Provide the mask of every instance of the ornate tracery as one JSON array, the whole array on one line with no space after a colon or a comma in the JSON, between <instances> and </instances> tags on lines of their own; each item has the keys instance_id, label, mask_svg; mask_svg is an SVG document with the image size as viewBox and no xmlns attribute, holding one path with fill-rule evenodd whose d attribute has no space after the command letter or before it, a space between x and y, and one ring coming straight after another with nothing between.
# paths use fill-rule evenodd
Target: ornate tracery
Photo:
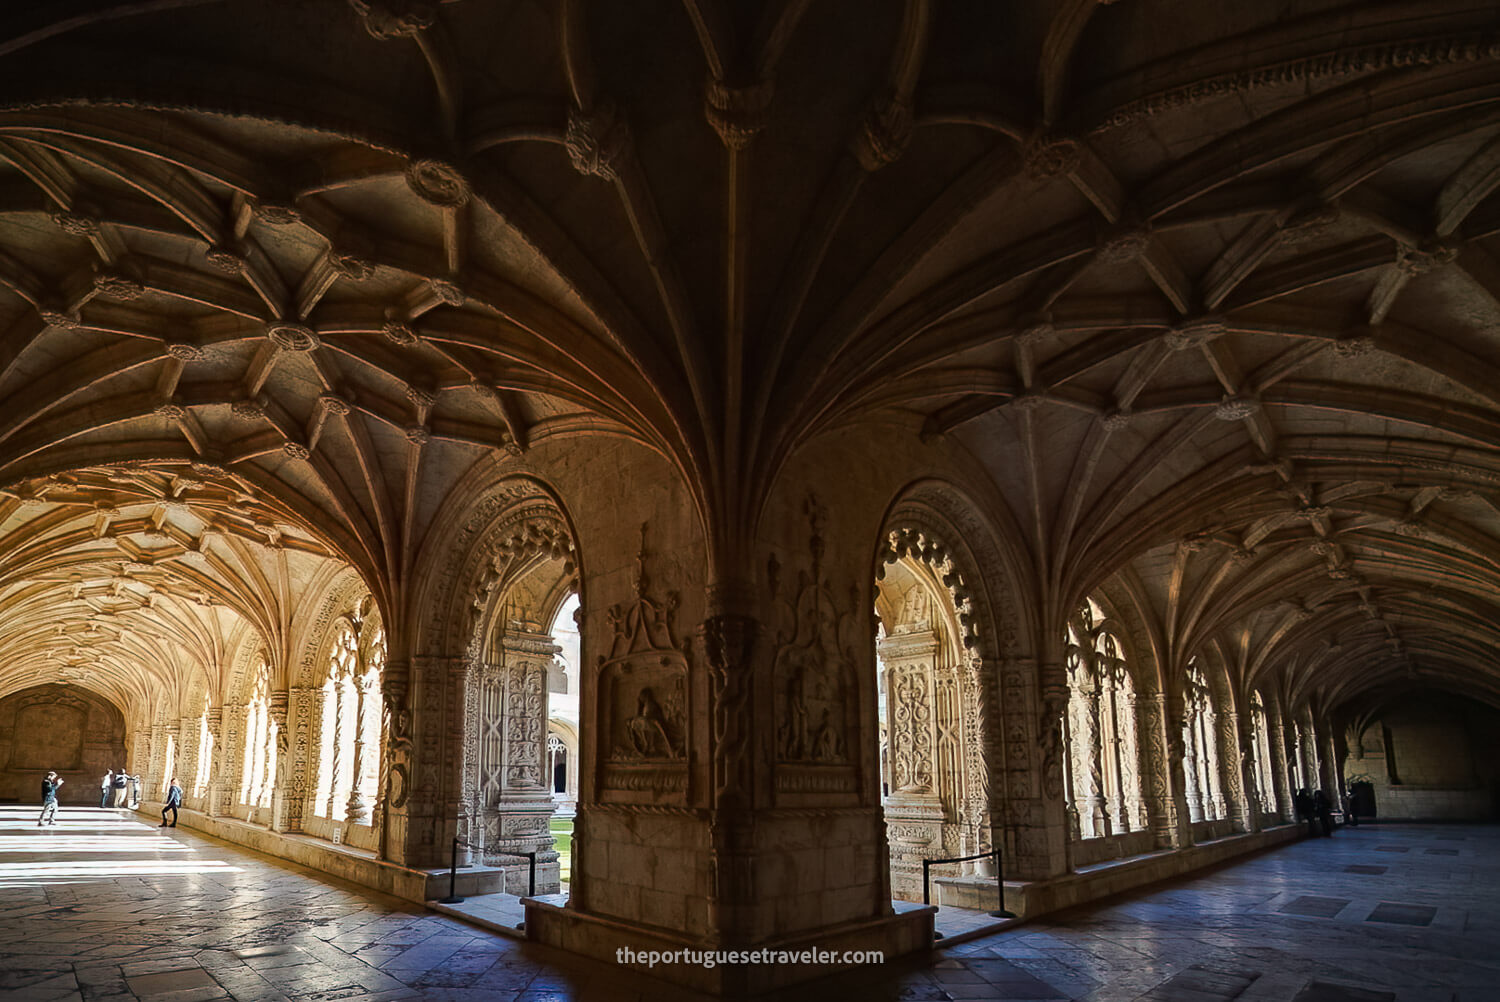
<instances>
[{"instance_id":1,"label":"ornate tracery","mask_svg":"<svg viewBox=\"0 0 1500 1002\"><path fill-rule=\"evenodd\" d=\"M1066 642L1066 664L1069 688L1068 706L1070 773L1069 807L1077 818L1077 837L1092 838L1146 828L1147 818L1141 792L1134 684L1117 638L1098 604L1089 598L1068 622Z\"/></svg>"}]
</instances>

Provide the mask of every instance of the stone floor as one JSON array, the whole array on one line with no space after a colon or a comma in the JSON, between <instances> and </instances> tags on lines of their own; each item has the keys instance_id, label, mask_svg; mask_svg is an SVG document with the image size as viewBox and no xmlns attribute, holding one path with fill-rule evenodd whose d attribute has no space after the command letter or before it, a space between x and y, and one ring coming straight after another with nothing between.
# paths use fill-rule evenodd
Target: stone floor
<instances>
[{"instance_id":1,"label":"stone floor","mask_svg":"<svg viewBox=\"0 0 1500 1002\"><path fill-rule=\"evenodd\" d=\"M459 1002L554 1002L589 999L682 1002L698 998L640 974L541 948L180 829L159 830L121 812L65 808L56 827L37 829L34 809L0 807L0 1000L149 1000L153 1002L426 999ZM923 960L872 967L784 994L796 1000L877 999L1141 1000L1145 1002L1476 1002L1500 999L1500 827L1384 825L1342 830L1333 838L1301 842L1204 875L946 948Z\"/></svg>"}]
</instances>

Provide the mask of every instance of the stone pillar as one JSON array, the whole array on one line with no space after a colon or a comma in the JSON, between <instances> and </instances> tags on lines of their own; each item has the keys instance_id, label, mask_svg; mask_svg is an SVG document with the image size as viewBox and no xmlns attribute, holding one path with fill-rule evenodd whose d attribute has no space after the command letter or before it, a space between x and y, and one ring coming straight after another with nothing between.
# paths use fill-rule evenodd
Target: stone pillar
<instances>
[{"instance_id":1,"label":"stone pillar","mask_svg":"<svg viewBox=\"0 0 1500 1002\"><path fill-rule=\"evenodd\" d=\"M223 706L213 706L207 710L207 723L210 745L210 766L205 797L205 812L210 816L219 816L225 813L223 798L223 775L226 767L223 738Z\"/></svg>"},{"instance_id":2,"label":"stone pillar","mask_svg":"<svg viewBox=\"0 0 1500 1002\"><path fill-rule=\"evenodd\" d=\"M1258 811L1254 802L1253 747L1248 734L1242 728L1249 726L1249 721L1237 712L1229 711L1217 715L1220 722L1219 735L1228 814L1237 832L1250 832L1258 830Z\"/></svg>"},{"instance_id":3,"label":"stone pillar","mask_svg":"<svg viewBox=\"0 0 1500 1002\"><path fill-rule=\"evenodd\" d=\"M1189 798L1189 782L1196 788L1196 776L1187 755L1189 717L1183 696L1178 693L1165 693L1167 764L1176 825L1175 847L1186 847L1194 844Z\"/></svg>"},{"instance_id":4,"label":"stone pillar","mask_svg":"<svg viewBox=\"0 0 1500 1002\"><path fill-rule=\"evenodd\" d=\"M300 832L304 830L304 820L309 807L310 791L315 785L315 778L309 774L316 766L311 750L316 748L316 730L321 718L322 690L316 687L294 687L289 690L288 729L290 733L289 749L284 767L284 782L285 794L283 811L281 815L285 831Z\"/></svg>"},{"instance_id":5,"label":"stone pillar","mask_svg":"<svg viewBox=\"0 0 1500 1002\"><path fill-rule=\"evenodd\" d=\"M388 660L382 673L381 685L383 749L377 808L380 826L379 855L383 859L410 866L419 862L409 843L411 782L414 763L414 743L412 717L409 705L410 663L403 660ZM321 712L315 718L321 721Z\"/></svg>"},{"instance_id":6,"label":"stone pillar","mask_svg":"<svg viewBox=\"0 0 1500 1002\"><path fill-rule=\"evenodd\" d=\"M1154 844L1157 849L1175 848L1185 844L1182 840L1183 827L1179 822L1179 814L1185 811L1185 800L1180 808L1174 789L1173 745L1168 736L1169 720L1165 695L1158 692L1141 694L1136 699L1138 740L1142 747L1142 791L1149 825L1154 837Z\"/></svg>"},{"instance_id":7,"label":"stone pillar","mask_svg":"<svg viewBox=\"0 0 1500 1002\"><path fill-rule=\"evenodd\" d=\"M1285 733L1284 722L1280 714L1267 711L1269 741L1273 771L1272 780L1278 812L1282 821L1287 822L1294 820L1292 777L1287 753L1290 743Z\"/></svg>"},{"instance_id":8,"label":"stone pillar","mask_svg":"<svg viewBox=\"0 0 1500 1002\"><path fill-rule=\"evenodd\" d=\"M945 814L938 790L933 666L938 649L937 637L931 628L913 632L895 633L879 643L879 654L886 672L888 754L891 782L884 809L891 858L893 895L910 900L922 900L922 858L947 856L943 842Z\"/></svg>"},{"instance_id":9,"label":"stone pillar","mask_svg":"<svg viewBox=\"0 0 1500 1002\"><path fill-rule=\"evenodd\" d=\"M200 743L201 731L201 718L188 716L179 718L177 732L179 741L175 775L178 776L184 792L184 807L190 803L197 804L198 796L188 796L193 791L202 751Z\"/></svg>"},{"instance_id":10,"label":"stone pillar","mask_svg":"<svg viewBox=\"0 0 1500 1002\"><path fill-rule=\"evenodd\" d=\"M290 755L288 718L289 700L288 693L284 691L270 693L268 701L267 756L266 773L272 784L272 795L268 828L281 833L288 829L287 816L290 791Z\"/></svg>"},{"instance_id":11,"label":"stone pillar","mask_svg":"<svg viewBox=\"0 0 1500 1002\"><path fill-rule=\"evenodd\" d=\"M242 704L233 703L226 706L224 713L223 736L224 753L221 759L222 772L220 813L226 815L234 814L238 803L245 765L245 755L244 732L246 724L247 708Z\"/></svg>"},{"instance_id":12,"label":"stone pillar","mask_svg":"<svg viewBox=\"0 0 1500 1002\"><path fill-rule=\"evenodd\" d=\"M376 736L370 734L371 724L368 715L368 706L373 702L376 677L371 673L366 673L354 680L355 718L352 779L350 792L345 805L347 822L352 825L371 823L372 805L366 801L363 789L371 758L376 751L375 744Z\"/></svg>"}]
</instances>

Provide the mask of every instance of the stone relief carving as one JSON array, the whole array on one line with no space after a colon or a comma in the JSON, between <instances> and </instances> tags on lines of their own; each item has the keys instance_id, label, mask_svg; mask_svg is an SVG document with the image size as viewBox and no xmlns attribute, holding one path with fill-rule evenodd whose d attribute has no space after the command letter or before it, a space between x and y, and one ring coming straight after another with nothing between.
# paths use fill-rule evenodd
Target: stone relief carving
<instances>
[{"instance_id":1,"label":"stone relief carving","mask_svg":"<svg viewBox=\"0 0 1500 1002\"><path fill-rule=\"evenodd\" d=\"M812 531L810 540L811 572L800 573L796 592L789 603L782 603L781 627L772 666L778 711L776 738L777 758L784 762L839 764L848 762L856 687L854 679L855 618L851 610L857 594L851 595L848 607L841 608L821 570L824 547L822 528L827 512L812 495L803 505Z\"/></svg>"},{"instance_id":2,"label":"stone relief carving","mask_svg":"<svg viewBox=\"0 0 1500 1002\"><path fill-rule=\"evenodd\" d=\"M606 615L613 634L609 654L599 657L597 696L601 743L606 749L601 783L606 799L619 800L619 795L649 793L655 797L684 795L687 789L688 709L688 666L686 654L674 635L673 616L677 603L676 592L669 592L664 599L652 598L645 568L647 525L642 523L632 603L612 606Z\"/></svg>"}]
</instances>

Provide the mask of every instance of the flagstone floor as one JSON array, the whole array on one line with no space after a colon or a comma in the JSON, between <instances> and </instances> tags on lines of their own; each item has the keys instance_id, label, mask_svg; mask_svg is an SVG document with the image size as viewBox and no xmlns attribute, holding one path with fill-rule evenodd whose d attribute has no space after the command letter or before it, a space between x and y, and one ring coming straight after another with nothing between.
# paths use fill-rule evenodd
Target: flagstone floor
<instances>
[{"instance_id":1,"label":"flagstone floor","mask_svg":"<svg viewBox=\"0 0 1500 1002\"><path fill-rule=\"evenodd\" d=\"M592 999L685 1002L699 998L632 971L542 948L181 829L158 830L126 812L66 807L57 826L37 829L34 808L0 807L0 1001L94 1000L168 1002L227 999L249 1002L422 999L443 1002L587 1002ZM782 995L799 1001L981 999L1173 1002L1491 1002L1500 996L1500 827L1383 825L1341 830L1335 837L1301 842L1201 876L1035 922L936 952L923 960L870 967Z\"/></svg>"}]
</instances>

